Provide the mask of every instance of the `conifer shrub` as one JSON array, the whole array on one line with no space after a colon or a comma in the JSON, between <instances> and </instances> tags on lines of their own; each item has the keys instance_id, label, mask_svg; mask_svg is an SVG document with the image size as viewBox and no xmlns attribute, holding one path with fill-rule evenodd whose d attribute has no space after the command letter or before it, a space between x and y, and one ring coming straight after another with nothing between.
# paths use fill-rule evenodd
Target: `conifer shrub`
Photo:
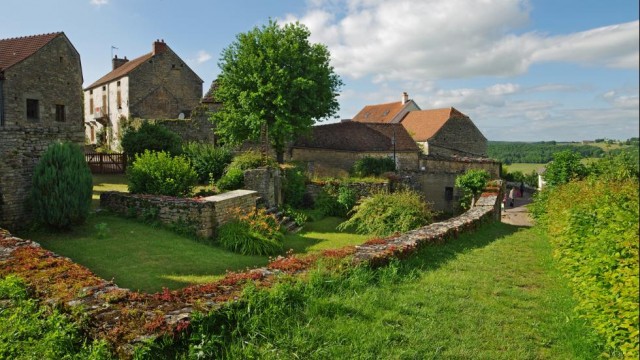
<instances>
[{"instance_id":1,"label":"conifer shrub","mask_svg":"<svg viewBox=\"0 0 640 360\"><path fill-rule=\"evenodd\" d=\"M31 203L35 220L40 223L54 228L65 229L84 222L88 216L91 204L92 188L92 176L81 147L75 143L66 142L51 144L41 158L35 168L31 192Z\"/></svg>"},{"instance_id":2,"label":"conifer shrub","mask_svg":"<svg viewBox=\"0 0 640 360\"><path fill-rule=\"evenodd\" d=\"M186 158L181 156L173 157L166 152L152 152L146 149L143 154L137 155L132 165L128 168L127 173L129 181L128 190L132 193L162 195L181 197L189 196L192 192L197 180L197 175Z\"/></svg>"},{"instance_id":3,"label":"conifer shrub","mask_svg":"<svg viewBox=\"0 0 640 360\"><path fill-rule=\"evenodd\" d=\"M425 200L419 193L409 190L404 190L392 193L377 193L361 200L360 204L356 205L353 209L351 218L339 225L338 230L354 229L358 233L385 236L398 232L404 232L424 226L432 222L433 217L433 213Z\"/></svg>"},{"instance_id":4,"label":"conifer shrub","mask_svg":"<svg viewBox=\"0 0 640 360\"><path fill-rule=\"evenodd\" d=\"M359 159L354 163L352 171L353 174L358 177L379 176L386 172L391 172L395 171L395 164L393 158L383 157L372 157L366 156Z\"/></svg>"},{"instance_id":5,"label":"conifer shrub","mask_svg":"<svg viewBox=\"0 0 640 360\"><path fill-rule=\"evenodd\" d=\"M218 179L223 175L225 168L229 165L233 158L233 153L226 147L217 147L211 144L191 142L183 146L183 155L189 159L198 176L198 181L201 183L206 183L214 179Z\"/></svg>"},{"instance_id":6,"label":"conifer shrub","mask_svg":"<svg viewBox=\"0 0 640 360\"><path fill-rule=\"evenodd\" d=\"M238 211L236 214L236 219L228 223L224 224L218 229L217 238L221 246L226 249L244 255L274 255L283 251L283 235L280 231L280 227L278 221L274 215L266 213L264 209L259 209L249 214L243 214Z\"/></svg>"},{"instance_id":7,"label":"conifer shrub","mask_svg":"<svg viewBox=\"0 0 640 360\"><path fill-rule=\"evenodd\" d=\"M182 153L182 141L180 136L165 127L161 125L155 124L148 122L143 122L141 126L137 129L129 129L123 134L121 144L124 152L126 153L130 160L134 160L136 155L142 154L146 150L157 152L164 151L169 153L174 156Z\"/></svg>"}]
</instances>

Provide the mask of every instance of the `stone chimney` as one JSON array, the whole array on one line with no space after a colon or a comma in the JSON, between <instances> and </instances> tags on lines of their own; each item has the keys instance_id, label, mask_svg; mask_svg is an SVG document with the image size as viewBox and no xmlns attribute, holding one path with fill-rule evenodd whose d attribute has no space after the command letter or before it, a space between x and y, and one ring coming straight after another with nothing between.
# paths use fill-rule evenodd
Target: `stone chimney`
<instances>
[{"instance_id":1,"label":"stone chimney","mask_svg":"<svg viewBox=\"0 0 640 360\"><path fill-rule=\"evenodd\" d=\"M409 100L409 97L407 92L403 92L402 97L402 102L401 100L402 105L406 104Z\"/></svg>"},{"instance_id":2,"label":"stone chimney","mask_svg":"<svg viewBox=\"0 0 640 360\"><path fill-rule=\"evenodd\" d=\"M156 40L153 44L152 50L152 54L155 55L164 52L167 48L167 46L163 39L161 40Z\"/></svg>"},{"instance_id":3,"label":"stone chimney","mask_svg":"<svg viewBox=\"0 0 640 360\"><path fill-rule=\"evenodd\" d=\"M114 70L118 68L124 64L129 61L126 57L126 56L122 59L118 58L118 57L116 54L112 60L112 70Z\"/></svg>"}]
</instances>

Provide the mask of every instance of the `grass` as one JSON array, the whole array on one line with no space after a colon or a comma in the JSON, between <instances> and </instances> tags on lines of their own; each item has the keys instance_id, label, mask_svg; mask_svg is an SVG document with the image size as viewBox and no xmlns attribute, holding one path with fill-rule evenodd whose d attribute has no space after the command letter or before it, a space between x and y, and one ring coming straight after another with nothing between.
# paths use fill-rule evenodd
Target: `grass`
<instances>
[{"instance_id":1,"label":"grass","mask_svg":"<svg viewBox=\"0 0 640 360\"><path fill-rule=\"evenodd\" d=\"M494 222L446 244L426 247L407 261L378 269L358 268L343 275L311 274L308 283L296 282L283 284L269 291L248 292L247 301L218 316L229 332L221 334L223 340L217 352L228 358L305 359L335 358L384 359L596 359L601 349L594 342L591 330L573 312L574 303L566 282L556 270L547 238L536 231ZM199 334L192 334L193 346L203 345Z\"/></svg>"},{"instance_id":2,"label":"grass","mask_svg":"<svg viewBox=\"0 0 640 360\"><path fill-rule=\"evenodd\" d=\"M128 192L128 183L125 174L93 174L93 183L92 206L94 209L99 207L100 194L104 192L111 191Z\"/></svg>"},{"instance_id":3,"label":"grass","mask_svg":"<svg viewBox=\"0 0 640 360\"><path fill-rule=\"evenodd\" d=\"M502 166L507 168L508 172L512 173L513 172L519 171L526 175L527 174L529 174L534 171L539 172L544 168L546 164L530 163L514 163L509 165L504 165Z\"/></svg>"},{"instance_id":4,"label":"grass","mask_svg":"<svg viewBox=\"0 0 640 360\"><path fill-rule=\"evenodd\" d=\"M360 245L372 237L369 235L362 235L347 231L339 231L335 228L345 219L334 217L327 217L320 220L306 224L303 229L297 233L285 235L284 244L284 249L291 249L296 253L301 253L314 252L329 249L334 249L350 245Z\"/></svg>"}]
</instances>

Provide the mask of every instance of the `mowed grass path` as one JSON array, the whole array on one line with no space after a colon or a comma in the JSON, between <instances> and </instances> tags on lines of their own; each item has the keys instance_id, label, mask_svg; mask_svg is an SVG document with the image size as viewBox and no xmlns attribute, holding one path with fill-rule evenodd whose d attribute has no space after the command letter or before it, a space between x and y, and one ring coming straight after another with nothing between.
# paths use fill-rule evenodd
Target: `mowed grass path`
<instances>
[{"instance_id":1,"label":"mowed grass path","mask_svg":"<svg viewBox=\"0 0 640 360\"><path fill-rule=\"evenodd\" d=\"M303 305L301 310L281 310L288 315L278 314L278 319L270 319L268 314L251 316L264 316L264 328L251 329L248 333L265 335L234 338L228 349L231 358L241 358L249 348L258 358L353 359L594 359L600 354L592 339L591 333L572 311L574 303L566 283L554 267L547 239L535 230L496 223L483 226L478 232L464 235L446 244L426 247L417 255L394 266L350 274L340 283L358 284L358 277L363 279L372 276L369 272L378 271L379 281L364 285L331 287L324 293L313 292L296 301ZM274 301L283 296L274 294Z\"/></svg>"}]
</instances>

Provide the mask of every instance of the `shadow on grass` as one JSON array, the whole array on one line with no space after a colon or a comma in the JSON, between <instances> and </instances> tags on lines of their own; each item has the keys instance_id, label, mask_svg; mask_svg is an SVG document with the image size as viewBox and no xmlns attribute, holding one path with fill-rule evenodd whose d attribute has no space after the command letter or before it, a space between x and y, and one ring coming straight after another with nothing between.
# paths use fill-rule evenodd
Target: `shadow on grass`
<instances>
[{"instance_id":1,"label":"shadow on grass","mask_svg":"<svg viewBox=\"0 0 640 360\"><path fill-rule=\"evenodd\" d=\"M448 238L445 243L437 244L428 244L419 249L416 253L403 261L400 271L409 272L414 270L425 271L435 270L464 253L487 246L495 241L525 229L529 227L511 225L499 222L484 223L476 230L462 234L455 238Z\"/></svg>"}]
</instances>

